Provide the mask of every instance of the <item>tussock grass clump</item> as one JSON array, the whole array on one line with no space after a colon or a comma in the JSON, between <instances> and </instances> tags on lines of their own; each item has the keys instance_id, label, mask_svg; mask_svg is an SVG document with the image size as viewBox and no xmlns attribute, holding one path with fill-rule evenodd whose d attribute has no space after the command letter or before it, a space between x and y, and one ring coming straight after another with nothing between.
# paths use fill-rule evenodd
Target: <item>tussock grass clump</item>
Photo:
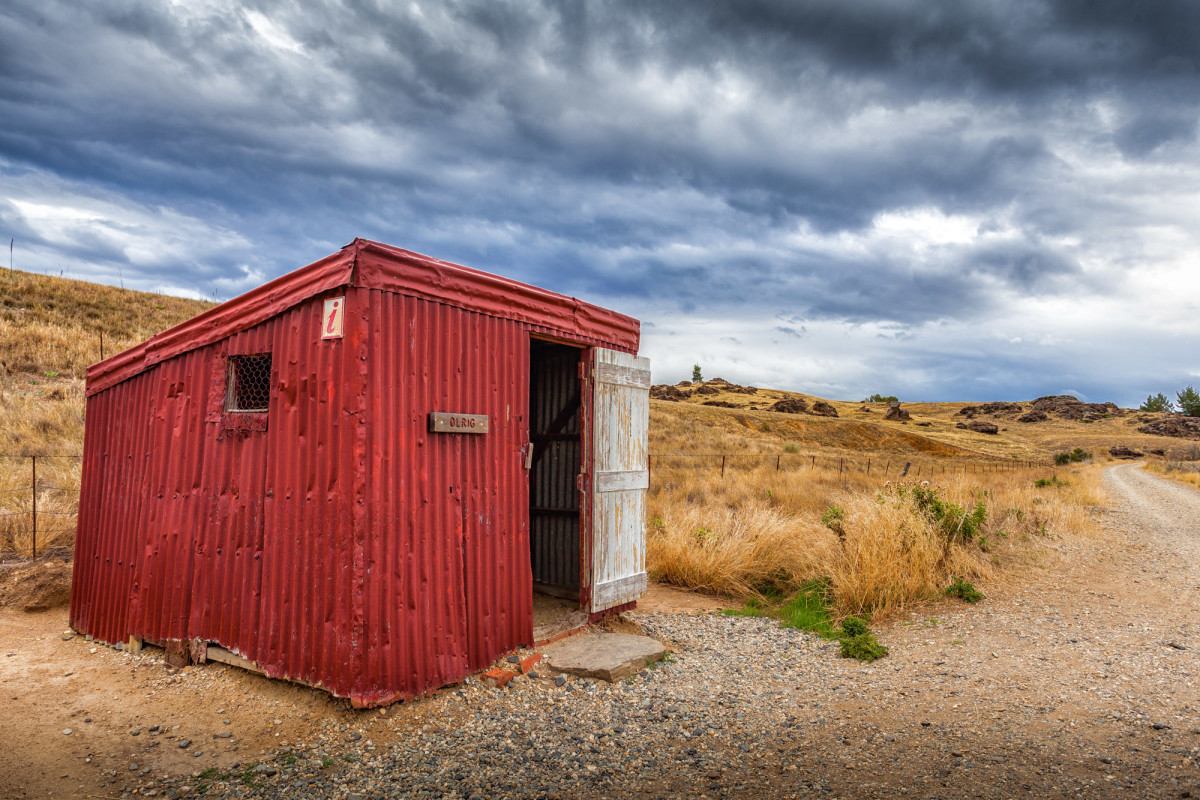
<instances>
[{"instance_id":1,"label":"tussock grass clump","mask_svg":"<svg viewBox=\"0 0 1200 800\"><path fill-rule=\"evenodd\" d=\"M650 526L647 544L647 559L655 579L696 590L742 598L759 594L763 588L775 585L791 589L799 585L798 576L818 574L826 550L836 547L836 538L814 521L808 521L780 512L761 500L749 500L735 506L712 507L684 502L662 506Z\"/></svg>"}]
</instances>

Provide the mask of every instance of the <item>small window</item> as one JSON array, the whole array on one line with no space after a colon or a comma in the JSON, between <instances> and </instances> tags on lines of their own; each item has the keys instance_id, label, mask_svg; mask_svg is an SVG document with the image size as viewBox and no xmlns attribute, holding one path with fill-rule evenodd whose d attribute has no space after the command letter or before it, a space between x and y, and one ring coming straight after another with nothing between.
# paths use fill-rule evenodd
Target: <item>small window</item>
<instances>
[{"instance_id":1,"label":"small window","mask_svg":"<svg viewBox=\"0 0 1200 800\"><path fill-rule=\"evenodd\" d=\"M269 403L271 370L271 354L238 355L230 356L228 360L228 377L225 410L231 412L267 412Z\"/></svg>"}]
</instances>

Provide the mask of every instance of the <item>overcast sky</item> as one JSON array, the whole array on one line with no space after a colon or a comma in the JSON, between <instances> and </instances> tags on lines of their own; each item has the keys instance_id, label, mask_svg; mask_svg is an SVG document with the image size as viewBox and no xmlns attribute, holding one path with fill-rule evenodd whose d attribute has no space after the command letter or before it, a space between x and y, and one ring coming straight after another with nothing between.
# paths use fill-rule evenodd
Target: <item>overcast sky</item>
<instances>
[{"instance_id":1,"label":"overcast sky","mask_svg":"<svg viewBox=\"0 0 1200 800\"><path fill-rule=\"evenodd\" d=\"M1200 381L1200 2L1082 2L839 0L704 2L220 2L6 0L0 10L0 235L15 239L14 266L131 287L226 299L365 236L540 285L637 316L657 383L689 379L693 361L709 376L851 400L876 391L914 401L1020 399L1065 392L1126 405Z\"/></svg>"}]
</instances>

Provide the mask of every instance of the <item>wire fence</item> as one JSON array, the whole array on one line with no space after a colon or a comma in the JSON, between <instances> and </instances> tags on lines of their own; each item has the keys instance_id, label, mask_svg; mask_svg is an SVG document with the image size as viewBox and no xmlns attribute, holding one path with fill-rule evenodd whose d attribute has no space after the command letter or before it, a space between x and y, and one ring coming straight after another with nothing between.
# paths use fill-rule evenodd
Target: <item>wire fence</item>
<instances>
[{"instance_id":1,"label":"wire fence","mask_svg":"<svg viewBox=\"0 0 1200 800\"><path fill-rule=\"evenodd\" d=\"M75 532L78 512L81 455L0 455L0 556L7 554L26 555L36 558L40 550ZM778 472L801 472L820 469L837 470L839 477L859 473L882 480L896 478L924 479L946 474L999 472L1053 466L1050 461L1030 460L960 461L948 460L920 460L891 456L862 458L810 453L660 453L649 456L650 475L658 481L667 480L678 474L717 473L723 478L729 473L765 468Z\"/></svg>"},{"instance_id":2,"label":"wire fence","mask_svg":"<svg viewBox=\"0 0 1200 800\"><path fill-rule=\"evenodd\" d=\"M851 457L836 455L804 453L675 453L671 454L651 454L648 459L651 475L684 472L696 473L701 471L718 472L722 478L728 472L768 468L776 472L824 469L836 469L839 475L857 473L884 478L896 477L925 478L948 474L992 473L1052 466L1052 462L1044 460L1018 460L1012 459L984 461L978 460L928 460L890 456Z\"/></svg>"},{"instance_id":3,"label":"wire fence","mask_svg":"<svg viewBox=\"0 0 1200 800\"><path fill-rule=\"evenodd\" d=\"M7 553L37 557L39 549L76 530L79 501L79 474L82 458L78 455L0 455L0 555Z\"/></svg>"}]
</instances>

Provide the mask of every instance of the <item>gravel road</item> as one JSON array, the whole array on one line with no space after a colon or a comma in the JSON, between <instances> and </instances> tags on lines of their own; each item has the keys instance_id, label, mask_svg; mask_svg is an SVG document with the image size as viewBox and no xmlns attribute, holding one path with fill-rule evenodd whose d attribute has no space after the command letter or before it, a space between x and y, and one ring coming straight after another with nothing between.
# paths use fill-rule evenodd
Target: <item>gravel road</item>
<instances>
[{"instance_id":1,"label":"gravel road","mask_svg":"<svg viewBox=\"0 0 1200 800\"><path fill-rule=\"evenodd\" d=\"M838 658L834 645L766 621L707 614L631 614L630 620L673 646L675 660L617 685L573 679L560 686L547 677L522 677L502 691L471 683L458 691L396 709L386 731L357 717L329 719L289 749L248 759L238 770L148 784L117 777L106 791L178 796L288 798L720 797L1200 797L1200 689L1200 636L1196 635L1200 573L1200 493L1148 475L1132 464L1106 469L1109 504L1100 538L1051 543L1029 580L976 606L948 605L934 618L917 616L879 631L892 655L870 666Z\"/></svg>"}]
</instances>

